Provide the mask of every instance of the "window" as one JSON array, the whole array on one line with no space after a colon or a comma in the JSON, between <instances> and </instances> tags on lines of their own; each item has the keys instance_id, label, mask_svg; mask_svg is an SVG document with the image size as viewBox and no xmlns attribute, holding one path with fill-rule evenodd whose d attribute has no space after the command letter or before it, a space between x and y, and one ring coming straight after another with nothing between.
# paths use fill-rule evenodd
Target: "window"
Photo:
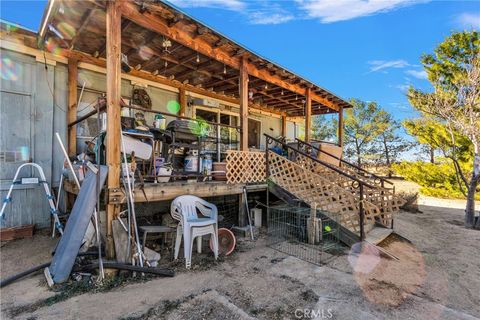
<instances>
[{"instance_id":1,"label":"window","mask_svg":"<svg viewBox=\"0 0 480 320\"><path fill-rule=\"evenodd\" d=\"M209 128L209 136L215 138L219 143L205 143L205 151L215 154L217 161L222 161L225 159L227 150L238 149L238 142L239 134L237 129L228 127L211 125ZM239 122L239 116L230 112L196 106L195 109L195 118L204 120L206 121L219 123L231 126L238 126Z\"/></svg>"}]
</instances>

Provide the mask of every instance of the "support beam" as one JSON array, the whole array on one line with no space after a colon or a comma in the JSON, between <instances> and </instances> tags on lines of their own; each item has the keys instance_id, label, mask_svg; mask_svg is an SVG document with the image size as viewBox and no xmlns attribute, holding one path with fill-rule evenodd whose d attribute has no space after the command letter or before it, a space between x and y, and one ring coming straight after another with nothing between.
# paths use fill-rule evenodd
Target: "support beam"
<instances>
[{"instance_id":1,"label":"support beam","mask_svg":"<svg viewBox=\"0 0 480 320\"><path fill-rule=\"evenodd\" d=\"M248 151L248 74L246 64L247 59L243 56L242 61L240 68L239 87L240 109L240 119L241 129L240 136L241 134L240 141L240 149L243 151Z\"/></svg>"},{"instance_id":2,"label":"support beam","mask_svg":"<svg viewBox=\"0 0 480 320\"><path fill-rule=\"evenodd\" d=\"M287 127L287 117L284 115L281 120L282 121L281 124L281 135L284 137L286 137Z\"/></svg>"},{"instance_id":3,"label":"support beam","mask_svg":"<svg viewBox=\"0 0 480 320\"><path fill-rule=\"evenodd\" d=\"M120 142L120 110L121 88L121 13L119 9L119 0L115 1L107 1L106 4L106 64L107 73L106 77L107 87L106 93L107 101L107 134L106 138L107 142L106 155L106 159L109 170L107 184L108 190L119 188L120 184ZM115 218L117 206L110 204L107 207L107 242L106 251L108 259L114 259L115 253L113 243L112 222Z\"/></svg>"},{"instance_id":4,"label":"support beam","mask_svg":"<svg viewBox=\"0 0 480 320\"><path fill-rule=\"evenodd\" d=\"M128 74L132 76L155 82L178 89L184 87L186 91L195 93L203 95L212 98L224 101L231 103L240 104L238 99L210 92L209 91L186 84L183 84L178 81L170 80L164 77L155 75L149 72L145 71L132 69ZM77 51L63 50L62 55L68 58L73 58L78 59L78 61L94 65L102 68L106 68L106 63L104 59L96 58L86 54Z\"/></svg>"},{"instance_id":5,"label":"support beam","mask_svg":"<svg viewBox=\"0 0 480 320\"><path fill-rule=\"evenodd\" d=\"M122 14L124 17L145 28L168 37L177 42L206 56L216 60L235 69L240 69L241 62L246 51L241 48L238 55L232 56L225 50L220 47L216 48L204 39L194 36L184 28L177 25L169 27L167 22L158 16L147 11L143 13L140 12L138 7L134 2L124 1L121 6ZM305 91L303 85L289 83L277 75L271 75L269 70L259 70L254 64L246 62L245 66L249 75L263 80L281 87L287 90L303 95ZM314 93L311 93L312 100L321 103L338 112L338 106L330 101ZM145 3L147 7L155 5ZM273 63L270 68L274 68ZM270 64L266 67L268 69Z\"/></svg>"},{"instance_id":6,"label":"support beam","mask_svg":"<svg viewBox=\"0 0 480 320\"><path fill-rule=\"evenodd\" d=\"M339 110L338 117L338 145L341 147L343 147L343 106L341 106Z\"/></svg>"},{"instance_id":7,"label":"support beam","mask_svg":"<svg viewBox=\"0 0 480 320\"><path fill-rule=\"evenodd\" d=\"M311 89L307 87L306 92L306 101L305 120L305 140L306 142L310 142L311 134L311 122L312 106L311 93Z\"/></svg>"},{"instance_id":8,"label":"support beam","mask_svg":"<svg viewBox=\"0 0 480 320\"><path fill-rule=\"evenodd\" d=\"M78 61L73 59L68 59L68 102L67 119L67 123L71 123L77 119L77 100L78 72ZM71 157L76 155L76 126L73 126L68 129L68 155Z\"/></svg>"},{"instance_id":9,"label":"support beam","mask_svg":"<svg viewBox=\"0 0 480 320\"><path fill-rule=\"evenodd\" d=\"M185 112L187 104L187 100L185 92L185 90L182 86L179 90L179 102L180 106L179 113L180 116L185 116Z\"/></svg>"}]
</instances>

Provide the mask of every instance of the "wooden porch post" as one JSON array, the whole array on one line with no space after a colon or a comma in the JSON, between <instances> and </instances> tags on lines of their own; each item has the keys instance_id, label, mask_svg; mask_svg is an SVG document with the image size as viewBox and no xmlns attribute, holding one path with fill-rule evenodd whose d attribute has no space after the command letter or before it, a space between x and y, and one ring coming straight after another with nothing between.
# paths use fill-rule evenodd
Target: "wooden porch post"
<instances>
[{"instance_id":1,"label":"wooden porch post","mask_svg":"<svg viewBox=\"0 0 480 320\"><path fill-rule=\"evenodd\" d=\"M240 68L239 86L240 106L240 116L241 130L240 147L241 151L248 151L248 77L247 64L246 57L242 57Z\"/></svg>"},{"instance_id":2,"label":"wooden porch post","mask_svg":"<svg viewBox=\"0 0 480 320\"><path fill-rule=\"evenodd\" d=\"M68 59L68 101L67 120L67 124L71 123L77 119L77 99L78 71L78 61L74 59ZM76 124L68 128L67 144L68 148L68 155L71 157L76 155Z\"/></svg>"},{"instance_id":3,"label":"wooden porch post","mask_svg":"<svg viewBox=\"0 0 480 320\"><path fill-rule=\"evenodd\" d=\"M287 129L286 130L287 123L287 119L286 115L282 115L282 117L281 122L282 120L281 127L281 135L284 137L286 137L286 133Z\"/></svg>"},{"instance_id":4,"label":"wooden porch post","mask_svg":"<svg viewBox=\"0 0 480 320\"><path fill-rule=\"evenodd\" d=\"M341 106L339 107L338 122L338 145L341 147L343 147L343 107Z\"/></svg>"},{"instance_id":5,"label":"wooden porch post","mask_svg":"<svg viewBox=\"0 0 480 320\"><path fill-rule=\"evenodd\" d=\"M180 89L179 87L179 102L180 106L179 115L181 116L185 116L185 113L187 102L185 91L185 88L181 87Z\"/></svg>"},{"instance_id":6,"label":"wooden porch post","mask_svg":"<svg viewBox=\"0 0 480 320\"><path fill-rule=\"evenodd\" d=\"M109 171L107 184L108 190L120 187L120 161L121 157L120 148L120 108L121 86L121 14L119 8L119 0L115 1L106 1L106 62L107 76L106 74L107 86L106 92L107 100L107 138L106 159ZM117 206L112 204L107 204L107 242L106 251L108 259L113 259L115 255L112 230L112 222L115 218Z\"/></svg>"},{"instance_id":7,"label":"wooden porch post","mask_svg":"<svg viewBox=\"0 0 480 320\"><path fill-rule=\"evenodd\" d=\"M311 134L311 114L312 110L311 93L311 89L307 87L306 92L306 109L305 114L306 112L305 121L305 141L310 142Z\"/></svg>"}]
</instances>

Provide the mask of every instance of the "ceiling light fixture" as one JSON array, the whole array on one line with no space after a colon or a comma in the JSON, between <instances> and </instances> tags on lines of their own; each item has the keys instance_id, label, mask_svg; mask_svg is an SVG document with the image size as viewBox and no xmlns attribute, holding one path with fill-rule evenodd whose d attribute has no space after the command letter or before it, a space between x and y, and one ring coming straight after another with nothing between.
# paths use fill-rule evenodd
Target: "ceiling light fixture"
<instances>
[{"instance_id":1,"label":"ceiling light fixture","mask_svg":"<svg viewBox=\"0 0 480 320\"><path fill-rule=\"evenodd\" d=\"M227 72L226 66L224 63L224 67L223 72L225 75Z\"/></svg>"},{"instance_id":2,"label":"ceiling light fixture","mask_svg":"<svg viewBox=\"0 0 480 320\"><path fill-rule=\"evenodd\" d=\"M197 52L196 63L199 63L200 62L200 58L198 53Z\"/></svg>"},{"instance_id":3,"label":"ceiling light fixture","mask_svg":"<svg viewBox=\"0 0 480 320\"><path fill-rule=\"evenodd\" d=\"M172 45L171 41L167 38L164 38L162 44L163 49L164 47L164 52L168 54L169 52L170 54L170 50L169 50Z\"/></svg>"}]
</instances>

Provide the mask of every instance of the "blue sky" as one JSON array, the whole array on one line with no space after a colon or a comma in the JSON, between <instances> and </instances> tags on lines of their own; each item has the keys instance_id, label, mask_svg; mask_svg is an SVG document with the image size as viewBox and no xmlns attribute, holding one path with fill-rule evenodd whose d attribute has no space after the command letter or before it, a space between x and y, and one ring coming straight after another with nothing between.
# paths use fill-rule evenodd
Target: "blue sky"
<instances>
[{"instance_id":1,"label":"blue sky","mask_svg":"<svg viewBox=\"0 0 480 320\"><path fill-rule=\"evenodd\" d=\"M376 101L400 120L414 115L405 97L404 89L409 85L427 89L428 83L418 60L422 53L430 52L447 36L453 31L480 27L480 1L378 0L307 0L285 1L247 0L174 0L170 1L187 13L256 52L282 65L296 73L347 99L353 97L368 101ZM1 0L1 18L37 31L46 1L9 1Z\"/></svg>"}]
</instances>

